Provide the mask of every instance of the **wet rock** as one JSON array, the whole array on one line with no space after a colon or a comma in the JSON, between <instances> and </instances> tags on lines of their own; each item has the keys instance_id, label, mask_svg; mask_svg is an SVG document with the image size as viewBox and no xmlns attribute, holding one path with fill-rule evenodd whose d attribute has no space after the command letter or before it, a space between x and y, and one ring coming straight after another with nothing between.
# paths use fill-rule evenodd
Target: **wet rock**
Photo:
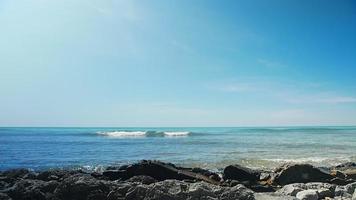
<instances>
[{"instance_id":1,"label":"wet rock","mask_svg":"<svg viewBox=\"0 0 356 200\"><path fill-rule=\"evenodd\" d=\"M223 172L223 179L225 180L229 179L241 181L248 181L255 182L259 180L260 178L260 173L257 171L247 168L237 165L230 165L225 168Z\"/></svg>"},{"instance_id":2,"label":"wet rock","mask_svg":"<svg viewBox=\"0 0 356 200\"><path fill-rule=\"evenodd\" d=\"M329 174L320 170L320 169L316 168L311 165L305 164L296 164L294 165L287 165L281 168L277 171L277 174L274 180L277 184L282 185L286 185L292 183L298 183L317 182L326 182L332 179L334 177Z\"/></svg>"},{"instance_id":3,"label":"wet rock","mask_svg":"<svg viewBox=\"0 0 356 200\"><path fill-rule=\"evenodd\" d=\"M316 190L303 190L305 191L298 192L296 195L297 199L304 200L318 200L318 194Z\"/></svg>"},{"instance_id":4,"label":"wet rock","mask_svg":"<svg viewBox=\"0 0 356 200\"><path fill-rule=\"evenodd\" d=\"M60 183L54 192L55 196L59 199L66 200L87 200L89 199L104 200L111 189L110 184L104 181L96 179L89 175L85 174L76 174L65 179Z\"/></svg>"},{"instance_id":5,"label":"wet rock","mask_svg":"<svg viewBox=\"0 0 356 200\"><path fill-rule=\"evenodd\" d=\"M337 170L341 170L341 171L349 169L356 169L356 163L352 162L347 162L342 164L341 164L334 167L331 169Z\"/></svg>"}]
</instances>

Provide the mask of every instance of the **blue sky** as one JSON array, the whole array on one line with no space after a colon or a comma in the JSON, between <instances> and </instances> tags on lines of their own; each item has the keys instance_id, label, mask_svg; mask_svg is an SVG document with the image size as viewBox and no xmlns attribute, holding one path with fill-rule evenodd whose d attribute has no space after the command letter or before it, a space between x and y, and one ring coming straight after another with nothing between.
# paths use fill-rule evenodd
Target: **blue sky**
<instances>
[{"instance_id":1,"label":"blue sky","mask_svg":"<svg viewBox=\"0 0 356 200\"><path fill-rule=\"evenodd\" d=\"M257 126L320 125L356 125L356 2L351 0L290 0L253 1L232 0L218 1L208 0L180 1L160 0L145 1L126 0L1 0L0 8L0 126Z\"/></svg>"}]
</instances>

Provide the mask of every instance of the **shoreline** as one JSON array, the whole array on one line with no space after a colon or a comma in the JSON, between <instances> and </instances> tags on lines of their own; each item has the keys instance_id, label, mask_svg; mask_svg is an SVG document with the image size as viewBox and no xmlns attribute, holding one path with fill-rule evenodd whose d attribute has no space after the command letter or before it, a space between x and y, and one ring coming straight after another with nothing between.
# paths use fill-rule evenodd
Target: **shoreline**
<instances>
[{"instance_id":1,"label":"shoreline","mask_svg":"<svg viewBox=\"0 0 356 200\"><path fill-rule=\"evenodd\" d=\"M151 160L144 160L136 163L119 166L109 166L101 172L65 169L56 169L33 171L25 169L16 169L0 171L0 200L21 199L42 199L46 200L77 199L97 199L101 200L122 199L195 199L262 199L304 199L305 195L315 199L352 199L356 187L356 163L351 162L332 167L317 167L307 164L285 164L273 170L250 169L239 165L228 165L220 172L199 168L193 168L179 167L174 164ZM175 188L178 190L172 193L171 188Z\"/></svg>"}]
</instances>

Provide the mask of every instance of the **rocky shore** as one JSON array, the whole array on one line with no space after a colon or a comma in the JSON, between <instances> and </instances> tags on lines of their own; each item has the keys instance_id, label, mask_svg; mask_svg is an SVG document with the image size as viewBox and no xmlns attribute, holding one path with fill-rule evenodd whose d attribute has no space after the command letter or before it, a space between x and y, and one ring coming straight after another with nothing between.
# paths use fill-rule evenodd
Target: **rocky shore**
<instances>
[{"instance_id":1,"label":"rocky shore","mask_svg":"<svg viewBox=\"0 0 356 200\"><path fill-rule=\"evenodd\" d=\"M131 165L109 167L101 173L95 172L87 172L80 170L52 170L35 172L24 169L17 169L0 172L0 200L121 200L183 200L187 199L192 200L287 200L298 199L302 200L335 199L356 200L356 163L347 163L329 168L319 168L306 164L286 164L272 171L255 170L236 165L227 166L220 174L199 168L182 168L169 163L165 163L158 161L142 161Z\"/></svg>"}]
</instances>

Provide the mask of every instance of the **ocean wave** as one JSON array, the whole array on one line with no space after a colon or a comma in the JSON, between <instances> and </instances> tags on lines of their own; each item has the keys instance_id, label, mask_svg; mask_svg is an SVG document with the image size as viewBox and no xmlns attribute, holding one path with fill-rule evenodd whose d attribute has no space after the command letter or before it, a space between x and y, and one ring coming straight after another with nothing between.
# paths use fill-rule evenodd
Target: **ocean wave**
<instances>
[{"instance_id":1,"label":"ocean wave","mask_svg":"<svg viewBox=\"0 0 356 200\"><path fill-rule=\"evenodd\" d=\"M140 131L109 131L107 132L97 132L98 135L112 137L142 137L146 136L146 133L148 132Z\"/></svg>"},{"instance_id":2,"label":"ocean wave","mask_svg":"<svg viewBox=\"0 0 356 200\"><path fill-rule=\"evenodd\" d=\"M178 132L180 131L176 132L164 132L164 135L167 136L171 137L184 136L188 136L190 133L191 132L183 131Z\"/></svg>"},{"instance_id":3,"label":"ocean wave","mask_svg":"<svg viewBox=\"0 0 356 200\"><path fill-rule=\"evenodd\" d=\"M167 131L163 132L155 131L101 131L97 132L97 135L102 136L118 138L133 137L181 137L188 136L192 133L191 132L185 131Z\"/></svg>"}]
</instances>

